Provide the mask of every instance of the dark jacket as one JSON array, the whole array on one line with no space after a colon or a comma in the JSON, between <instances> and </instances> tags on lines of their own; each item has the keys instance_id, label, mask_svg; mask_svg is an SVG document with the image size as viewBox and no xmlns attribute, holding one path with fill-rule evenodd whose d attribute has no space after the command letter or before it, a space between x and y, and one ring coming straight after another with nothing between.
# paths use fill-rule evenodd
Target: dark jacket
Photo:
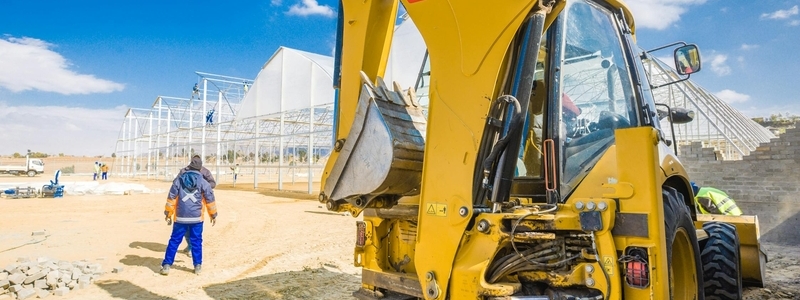
<instances>
[{"instance_id":1,"label":"dark jacket","mask_svg":"<svg viewBox=\"0 0 800 300\"><path fill-rule=\"evenodd\" d=\"M216 185L216 182L211 172L205 167L201 167L199 171L203 178L208 182L212 189L214 189ZM176 177L177 178L184 174L186 172L192 170L191 167L186 167L181 169L179 173Z\"/></svg>"}]
</instances>

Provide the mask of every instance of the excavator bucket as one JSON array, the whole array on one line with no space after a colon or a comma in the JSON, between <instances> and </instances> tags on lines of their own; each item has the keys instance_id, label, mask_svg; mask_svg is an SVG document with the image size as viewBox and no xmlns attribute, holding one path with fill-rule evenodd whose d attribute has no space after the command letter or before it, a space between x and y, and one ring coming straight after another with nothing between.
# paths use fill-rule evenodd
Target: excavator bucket
<instances>
[{"instance_id":1,"label":"excavator bucket","mask_svg":"<svg viewBox=\"0 0 800 300\"><path fill-rule=\"evenodd\" d=\"M377 78L377 85L373 85L367 76L362 72L362 88L353 125L345 141L337 141L337 149L340 153L325 184L321 201L328 202L328 209L334 210L341 204L349 203L352 211L357 214L365 208L383 206L372 202L377 195L391 195L399 197L419 194L420 190L426 121L422 108L416 101L413 89L403 92L398 85L394 83L394 90L388 89L381 78Z\"/></svg>"},{"instance_id":2,"label":"excavator bucket","mask_svg":"<svg viewBox=\"0 0 800 300\"><path fill-rule=\"evenodd\" d=\"M737 216L702 214L698 214L695 224L696 228L702 230L704 223L712 221L729 223L735 226L739 237L742 280L745 285L751 286L764 287L765 269L768 259L766 254L761 247L760 240L760 234L757 216Z\"/></svg>"}]
</instances>

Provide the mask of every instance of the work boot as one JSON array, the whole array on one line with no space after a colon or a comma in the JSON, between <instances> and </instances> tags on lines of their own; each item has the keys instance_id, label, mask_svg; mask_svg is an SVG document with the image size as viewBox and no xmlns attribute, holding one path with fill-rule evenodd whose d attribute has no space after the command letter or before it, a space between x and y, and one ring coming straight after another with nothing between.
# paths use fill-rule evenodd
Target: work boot
<instances>
[{"instance_id":1,"label":"work boot","mask_svg":"<svg viewBox=\"0 0 800 300\"><path fill-rule=\"evenodd\" d=\"M170 269L170 265L166 264L164 264L161 269L160 272L160 274L165 275L165 276L169 274Z\"/></svg>"},{"instance_id":2,"label":"work boot","mask_svg":"<svg viewBox=\"0 0 800 300\"><path fill-rule=\"evenodd\" d=\"M194 266L194 272L196 275L200 275L201 273L201 265L199 264Z\"/></svg>"}]
</instances>

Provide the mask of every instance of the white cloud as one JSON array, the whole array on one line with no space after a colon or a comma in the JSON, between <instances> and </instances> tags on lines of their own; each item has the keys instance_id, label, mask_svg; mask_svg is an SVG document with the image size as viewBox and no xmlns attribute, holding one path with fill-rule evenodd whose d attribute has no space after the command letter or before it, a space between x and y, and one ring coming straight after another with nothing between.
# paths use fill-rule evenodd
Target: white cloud
<instances>
[{"instance_id":1,"label":"white cloud","mask_svg":"<svg viewBox=\"0 0 800 300\"><path fill-rule=\"evenodd\" d=\"M656 57L656 59L657 59L664 63L668 66L674 70L676 69L674 61L674 57L670 56L662 56L660 57Z\"/></svg>"},{"instance_id":2,"label":"white cloud","mask_svg":"<svg viewBox=\"0 0 800 300\"><path fill-rule=\"evenodd\" d=\"M74 155L109 155L113 152L127 107L122 106L110 109L98 109L58 106L29 106L25 105L13 106L4 102L0 102L0 132L0 140L14 142L0 143L0 154L8 155L17 152L23 153L27 148L37 152L53 154L62 153Z\"/></svg>"},{"instance_id":3,"label":"white cloud","mask_svg":"<svg viewBox=\"0 0 800 300\"><path fill-rule=\"evenodd\" d=\"M715 97L716 96L725 102L730 104L735 103L742 103L748 101L750 98L750 96L745 94L739 93L735 91L728 89L724 89L724 90L714 93Z\"/></svg>"},{"instance_id":4,"label":"white cloud","mask_svg":"<svg viewBox=\"0 0 800 300\"><path fill-rule=\"evenodd\" d=\"M125 85L108 80L97 78L93 75L80 74L69 69L70 65L66 59L58 53L51 50L53 45L38 39L25 37L21 38L9 37L0 39L0 86L13 92L20 92L30 90L59 93L64 95L102 93L109 93L123 90Z\"/></svg>"},{"instance_id":5,"label":"white cloud","mask_svg":"<svg viewBox=\"0 0 800 300\"><path fill-rule=\"evenodd\" d=\"M302 0L301 3L296 4L291 6L289 10L285 14L291 15L304 16L315 15L319 15L327 17L335 17L336 15L332 7L325 5L321 5L315 0Z\"/></svg>"},{"instance_id":6,"label":"white cloud","mask_svg":"<svg viewBox=\"0 0 800 300\"><path fill-rule=\"evenodd\" d=\"M796 26L800 25L800 20L793 20L789 22L789 25L792 26Z\"/></svg>"},{"instance_id":7,"label":"white cloud","mask_svg":"<svg viewBox=\"0 0 800 300\"><path fill-rule=\"evenodd\" d=\"M765 13L761 15L762 20L763 19L777 19L775 20L787 19L792 16L794 15L798 15L799 12L800 14L800 8L796 5L786 10L778 10L774 12L770 13Z\"/></svg>"},{"instance_id":8,"label":"white cloud","mask_svg":"<svg viewBox=\"0 0 800 300\"><path fill-rule=\"evenodd\" d=\"M649 28L658 30L662 30L668 28L672 24L680 20L680 16L686 12L688 7L692 5L697 5L705 3L705 0L676 0L672 1L666 0L630 0L625 2L627 3L635 17L636 25L639 28Z\"/></svg>"},{"instance_id":9,"label":"white cloud","mask_svg":"<svg viewBox=\"0 0 800 300\"><path fill-rule=\"evenodd\" d=\"M282 5L282 0L271 0L271 5L274 6L278 6Z\"/></svg>"},{"instance_id":10,"label":"white cloud","mask_svg":"<svg viewBox=\"0 0 800 300\"><path fill-rule=\"evenodd\" d=\"M710 62L711 70L719 76L723 76L731 74L732 69L726 64L728 56L723 54L712 54Z\"/></svg>"},{"instance_id":11,"label":"white cloud","mask_svg":"<svg viewBox=\"0 0 800 300\"><path fill-rule=\"evenodd\" d=\"M746 50L744 51L751 50L761 47L758 45L752 44L754 45L746 44L742 44L740 48L742 50Z\"/></svg>"}]
</instances>

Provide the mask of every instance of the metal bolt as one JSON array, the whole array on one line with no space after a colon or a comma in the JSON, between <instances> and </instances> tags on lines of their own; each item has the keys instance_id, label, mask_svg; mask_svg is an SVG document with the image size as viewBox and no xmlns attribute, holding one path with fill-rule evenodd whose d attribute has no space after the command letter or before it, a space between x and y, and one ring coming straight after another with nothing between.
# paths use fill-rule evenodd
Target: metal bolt
<instances>
[{"instance_id":1,"label":"metal bolt","mask_svg":"<svg viewBox=\"0 0 800 300\"><path fill-rule=\"evenodd\" d=\"M606 203L604 202L599 202L597 206L600 211L605 211L608 207Z\"/></svg>"},{"instance_id":2,"label":"metal bolt","mask_svg":"<svg viewBox=\"0 0 800 300\"><path fill-rule=\"evenodd\" d=\"M459 210L459 215L463 217L466 217L468 215L469 211L467 207L461 207Z\"/></svg>"},{"instance_id":3,"label":"metal bolt","mask_svg":"<svg viewBox=\"0 0 800 300\"><path fill-rule=\"evenodd\" d=\"M584 207L584 203L580 201L577 201L575 204L575 208L578 210L582 210Z\"/></svg>"},{"instance_id":4,"label":"metal bolt","mask_svg":"<svg viewBox=\"0 0 800 300\"><path fill-rule=\"evenodd\" d=\"M592 265L588 265L588 263L585 267L585 271L590 274L594 272L594 267Z\"/></svg>"},{"instance_id":5,"label":"metal bolt","mask_svg":"<svg viewBox=\"0 0 800 300\"><path fill-rule=\"evenodd\" d=\"M338 205L334 200L330 199L326 202L326 208L330 211L335 211L338 207Z\"/></svg>"},{"instance_id":6,"label":"metal bolt","mask_svg":"<svg viewBox=\"0 0 800 300\"><path fill-rule=\"evenodd\" d=\"M427 272L426 275L426 281L430 281L433 280L434 275L433 272Z\"/></svg>"},{"instance_id":7,"label":"metal bolt","mask_svg":"<svg viewBox=\"0 0 800 300\"><path fill-rule=\"evenodd\" d=\"M595 203L590 201L586 205L587 210L590 210L591 211L595 209Z\"/></svg>"},{"instance_id":8,"label":"metal bolt","mask_svg":"<svg viewBox=\"0 0 800 300\"><path fill-rule=\"evenodd\" d=\"M486 220L482 220L478 222L477 230L480 232L487 233L489 230L490 225L488 221Z\"/></svg>"},{"instance_id":9,"label":"metal bolt","mask_svg":"<svg viewBox=\"0 0 800 300\"><path fill-rule=\"evenodd\" d=\"M586 281L586 285L589 286L589 287L594 286L595 282L594 279L591 278L587 278Z\"/></svg>"}]
</instances>

